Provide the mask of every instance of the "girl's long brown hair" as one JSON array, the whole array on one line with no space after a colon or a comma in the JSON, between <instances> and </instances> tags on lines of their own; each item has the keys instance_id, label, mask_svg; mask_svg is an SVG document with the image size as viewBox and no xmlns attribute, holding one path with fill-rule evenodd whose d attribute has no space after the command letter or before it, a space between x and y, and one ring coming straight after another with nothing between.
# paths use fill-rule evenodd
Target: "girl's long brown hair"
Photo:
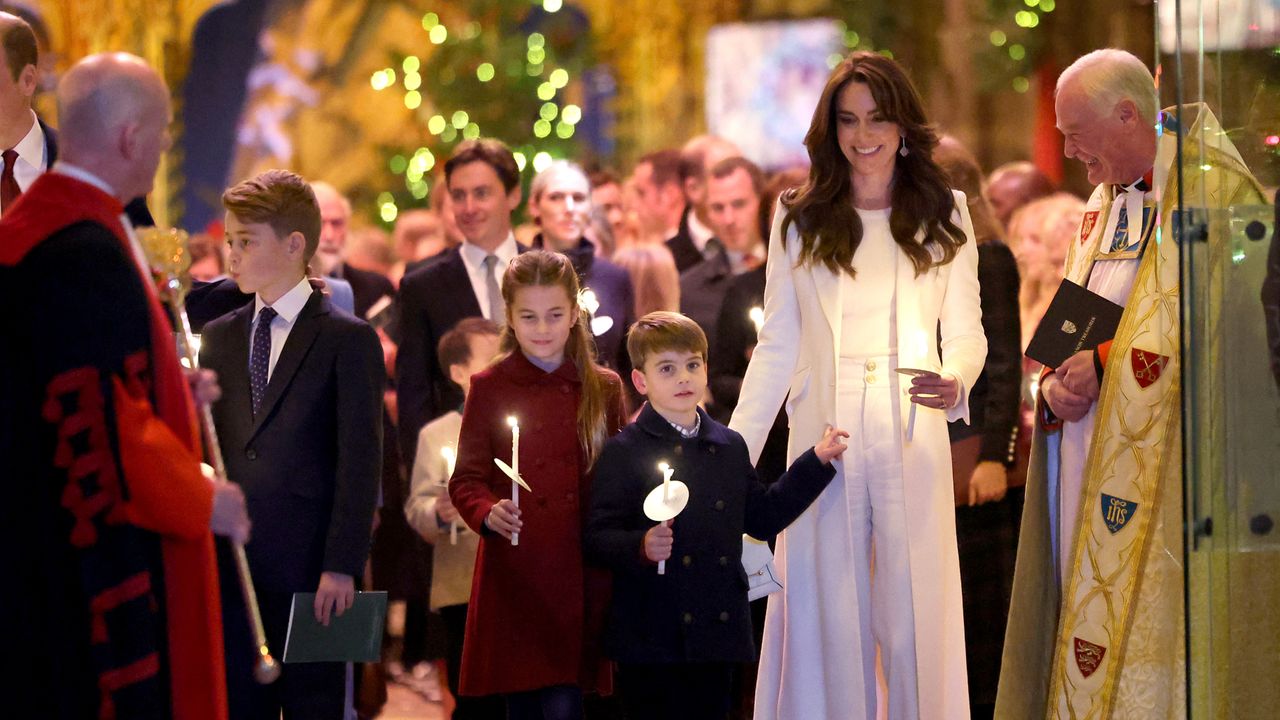
<instances>
[{"instance_id":1,"label":"girl's long brown hair","mask_svg":"<svg viewBox=\"0 0 1280 720\"><path fill-rule=\"evenodd\" d=\"M901 127L909 153L896 158L891 197L890 229L895 242L912 261L917 276L934 267L949 263L967 239L962 230L950 219L956 205L942 172L930 156L938 142L936 131L928 124L919 95L902 68L892 60L878 53L856 52L844 59L835 69L824 89L804 141L812 164L806 184L783 195L783 205L787 209L782 228L784 242L791 222L799 227L801 246L799 257L800 264L820 263L836 274L842 271L855 275L852 259L862 239L863 228L854 206L850 168L837 139L837 103L840 94L852 81L867 84L881 116ZM923 243L916 242L916 234L922 229L925 234Z\"/></svg>"},{"instance_id":2,"label":"girl's long brown hair","mask_svg":"<svg viewBox=\"0 0 1280 720\"><path fill-rule=\"evenodd\" d=\"M518 350L518 342L511 328L514 319L511 315L515 295L521 288L558 286L565 291L571 306L570 312L576 311L578 315L566 343L565 354L576 366L582 387L581 396L577 412L577 424L579 439L586 458L586 470L593 465L608 435L607 419L609 386L595 362L595 345L589 329L591 317L578 305L579 279L570 261L565 255L539 250L532 250L518 255L509 265L504 275L502 293L507 309L508 321L502 332L500 346L505 356Z\"/></svg>"}]
</instances>

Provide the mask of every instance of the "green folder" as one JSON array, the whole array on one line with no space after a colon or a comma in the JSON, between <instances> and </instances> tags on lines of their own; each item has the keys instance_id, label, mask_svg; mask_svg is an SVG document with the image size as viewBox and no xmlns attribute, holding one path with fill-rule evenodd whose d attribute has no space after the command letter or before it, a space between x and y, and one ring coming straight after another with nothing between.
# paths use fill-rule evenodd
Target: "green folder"
<instances>
[{"instance_id":1,"label":"green folder","mask_svg":"<svg viewBox=\"0 0 1280 720\"><path fill-rule=\"evenodd\" d=\"M283 663L324 662L379 662L387 608L387 592L357 592L352 606L340 616L332 614L327 628L315 619L314 605L315 593L294 593L283 657Z\"/></svg>"}]
</instances>

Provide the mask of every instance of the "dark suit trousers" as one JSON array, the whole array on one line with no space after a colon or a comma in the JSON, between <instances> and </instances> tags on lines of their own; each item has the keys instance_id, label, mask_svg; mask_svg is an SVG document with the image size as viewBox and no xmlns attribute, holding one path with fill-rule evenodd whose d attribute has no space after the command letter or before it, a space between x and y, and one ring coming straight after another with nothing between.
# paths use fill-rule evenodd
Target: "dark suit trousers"
<instances>
[{"instance_id":1,"label":"dark suit trousers","mask_svg":"<svg viewBox=\"0 0 1280 720\"><path fill-rule=\"evenodd\" d=\"M629 720L724 720L729 712L732 688L733 665L728 663L695 663L639 664L621 663L618 668L617 685Z\"/></svg>"},{"instance_id":2,"label":"dark suit trousers","mask_svg":"<svg viewBox=\"0 0 1280 720\"><path fill-rule=\"evenodd\" d=\"M279 720L282 710L284 720L344 720L346 687L346 663L314 663L282 664L281 678L269 685L260 685L252 678L256 653L230 547L224 540L218 540L218 547L229 709L229 720ZM277 662L282 662L292 599L291 593L266 592L258 591L258 599L269 646Z\"/></svg>"}]
</instances>

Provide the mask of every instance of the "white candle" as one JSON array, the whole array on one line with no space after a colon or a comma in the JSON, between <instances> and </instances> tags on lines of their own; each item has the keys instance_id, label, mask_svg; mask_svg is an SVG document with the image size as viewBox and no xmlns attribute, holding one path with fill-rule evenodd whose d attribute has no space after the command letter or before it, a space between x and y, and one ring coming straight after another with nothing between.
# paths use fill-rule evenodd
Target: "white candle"
<instances>
[{"instance_id":1,"label":"white candle","mask_svg":"<svg viewBox=\"0 0 1280 720\"><path fill-rule=\"evenodd\" d=\"M512 431L512 440L511 467L514 474L519 476L519 427L517 418L514 416L508 416L507 421ZM517 508L519 507L519 486L513 478L512 485L512 493L511 497L513 505ZM513 546L518 545L518 532L512 532L511 543Z\"/></svg>"},{"instance_id":2,"label":"white candle","mask_svg":"<svg viewBox=\"0 0 1280 720\"><path fill-rule=\"evenodd\" d=\"M447 475L442 485L447 488L449 481L454 473L456 462L456 452L453 447L446 446L441 448L441 452L446 464ZM458 525L456 519L450 523L450 542L453 546L457 544L458 530Z\"/></svg>"},{"instance_id":3,"label":"white candle","mask_svg":"<svg viewBox=\"0 0 1280 720\"><path fill-rule=\"evenodd\" d=\"M659 468L663 476L663 501L669 503L671 500L670 489L671 485L670 482L674 472L667 462L660 462ZM665 560L658 562L658 575L665 575ZM669 520L662 524L669 525Z\"/></svg>"},{"instance_id":4,"label":"white candle","mask_svg":"<svg viewBox=\"0 0 1280 720\"><path fill-rule=\"evenodd\" d=\"M912 349L916 356L912 358L912 362L919 363L920 369L928 369L929 363L927 362L929 353L928 350L929 346L926 331L918 329L914 331L913 345Z\"/></svg>"},{"instance_id":5,"label":"white candle","mask_svg":"<svg viewBox=\"0 0 1280 720\"><path fill-rule=\"evenodd\" d=\"M456 453L452 447L445 446L441 449L441 453L446 463L447 474L445 480L445 485L450 480L455 469L456 459Z\"/></svg>"}]
</instances>

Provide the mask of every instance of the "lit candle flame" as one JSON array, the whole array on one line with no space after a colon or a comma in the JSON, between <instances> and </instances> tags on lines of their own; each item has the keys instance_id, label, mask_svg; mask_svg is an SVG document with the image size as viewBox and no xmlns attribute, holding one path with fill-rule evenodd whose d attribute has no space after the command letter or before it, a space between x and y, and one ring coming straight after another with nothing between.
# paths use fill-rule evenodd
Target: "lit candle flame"
<instances>
[{"instance_id":1,"label":"lit candle flame","mask_svg":"<svg viewBox=\"0 0 1280 720\"><path fill-rule=\"evenodd\" d=\"M749 318L753 324L758 335L762 328L764 323L764 311L762 307L757 306L751 308L749 312Z\"/></svg>"}]
</instances>

